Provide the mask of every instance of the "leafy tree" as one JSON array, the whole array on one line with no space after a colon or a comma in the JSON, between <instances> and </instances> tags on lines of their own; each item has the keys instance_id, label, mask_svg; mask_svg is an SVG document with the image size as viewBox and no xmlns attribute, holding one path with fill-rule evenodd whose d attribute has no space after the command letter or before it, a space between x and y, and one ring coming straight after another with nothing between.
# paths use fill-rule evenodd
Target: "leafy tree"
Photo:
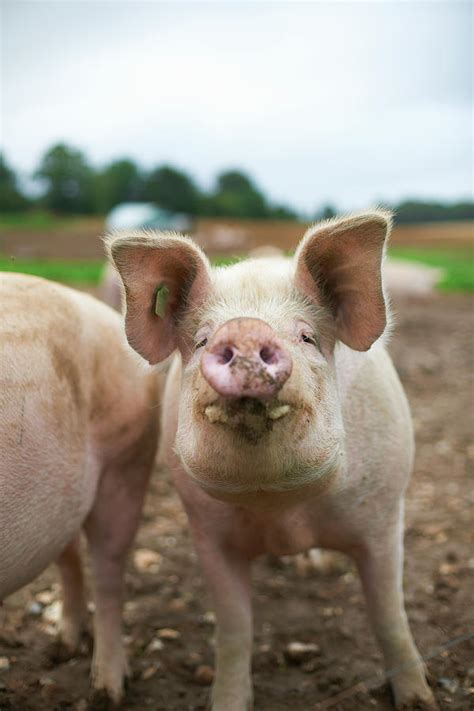
<instances>
[{"instance_id":1,"label":"leafy tree","mask_svg":"<svg viewBox=\"0 0 474 711\"><path fill-rule=\"evenodd\" d=\"M251 192L256 190L250 178L242 172L235 170L231 170L220 174L217 178L217 192L223 192L244 193Z\"/></svg>"},{"instance_id":2,"label":"leafy tree","mask_svg":"<svg viewBox=\"0 0 474 711\"><path fill-rule=\"evenodd\" d=\"M46 152L35 174L35 178L42 179L46 185L46 189L42 199L43 204L48 208L59 213L86 214L94 212L94 173L87 163L83 153L64 144L57 144Z\"/></svg>"},{"instance_id":3,"label":"leafy tree","mask_svg":"<svg viewBox=\"0 0 474 711\"><path fill-rule=\"evenodd\" d=\"M395 214L397 222L402 223L420 223L434 221L465 220L470 220L474 219L474 202L465 202L450 204L410 200L399 203L395 208Z\"/></svg>"},{"instance_id":4,"label":"leafy tree","mask_svg":"<svg viewBox=\"0 0 474 711\"><path fill-rule=\"evenodd\" d=\"M131 202L143 199L144 187L144 181L136 164L131 159L121 159L111 163L102 170L96 177L95 201L98 212L102 214L106 213L116 205L123 202Z\"/></svg>"},{"instance_id":5,"label":"leafy tree","mask_svg":"<svg viewBox=\"0 0 474 711\"><path fill-rule=\"evenodd\" d=\"M269 213L269 217L278 220L287 220L289 221L298 220L298 216L297 212L290 208L284 205L275 205L270 208Z\"/></svg>"},{"instance_id":6,"label":"leafy tree","mask_svg":"<svg viewBox=\"0 0 474 711\"><path fill-rule=\"evenodd\" d=\"M243 218L248 217L261 218L269 216L269 210L264 195L257 189L248 176L236 170L231 170L220 174L217 178L215 192L208 198L206 207L208 214Z\"/></svg>"},{"instance_id":7,"label":"leafy tree","mask_svg":"<svg viewBox=\"0 0 474 711\"><path fill-rule=\"evenodd\" d=\"M196 214L199 207L199 192L193 181L187 174L168 165L164 165L157 168L148 175L145 182L144 193L145 199L152 201L162 208L177 212L182 212L190 214Z\"/></svg>"},{"instance_id":8,"label":"leafy tree","mask_svg":"<svg viewBox=\"0 0 474 711\"><path fill-rule=\"evenodd\" d=\"M326 220L331 219L337 216L337 208L330 204L324 204L320 209L315 216L315 220Z\"/></svg>"},{"instance_id":9,"label":"leafy tree","mask_svg":"<svg viewBox=\"0 0 474 711\"><path fill-rule=\"evenodd\" d=\"M25 196L20 191L17 186L17 179L13 169L9 167L5 160L4 156L0 152L0 212L12 212L24 210L28 206L29 202Z\"/></svg>"}]
</instances>

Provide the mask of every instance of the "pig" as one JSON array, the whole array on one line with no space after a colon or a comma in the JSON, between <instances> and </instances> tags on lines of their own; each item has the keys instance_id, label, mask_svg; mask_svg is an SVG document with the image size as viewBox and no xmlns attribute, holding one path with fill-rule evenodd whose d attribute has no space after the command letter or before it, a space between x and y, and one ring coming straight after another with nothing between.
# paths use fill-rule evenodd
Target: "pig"
<instances>
[{"instance_id":1,"label":"pig","mask_svg":"<svg viewBox=\"0 0 474 711\"><path fill-rule=\"evenodd\" d=\"M78 539L82 528L88 541L95 592L95 641L92 668L93 688L105 691L115 702L120 701L127 662L121 636L122 591L125 560L139 522L142 503L157 448L159 379L126 344L121 316L93 297L39 278L18 274L0 274L0 302L3 308L0 323L0 601L32 580L54 561L58 563L62 586L62 617L59 636L70 654L76 650L86 621L87 612Z\"/></svg>"},{"instance_id":2,"label":"pig","mask_svg":"<svg viewBox=\"0 0 474 711\"><path fill-rule=\"evenodd\" d=\"M110 262L107 262L104 268L99 288L99 297L107 304L120 313L122 309L122 294L121 283L116 271Z\"/></svg>"},{"instance_id":3,"label":"pig","mask_svg":"<svg viewBox=\"0 0 474 711\"><path fill-rule=\"evenodd\" d=\"M195 544L216 612L216 665L212 697L213 711L239 711L252 707L251 655L252 633L250 566L256 556L297 554L315 547L343 552L355 561L364 589L370 621L384 655L397 707L421 702L436 707L407 621L402 592L404 494L413 464L414 444L410 413L405 394L384 345L390 318L381 274L386 242L391 226L391 215L381 209L323 222L307 230L293 258L273 257L246 260L228 267L212 268L204 253L188 238L168 233L138 232L107 237L108 251L123 280L126 297L125 329L129 343L150 364L160 363L173 354L163 397L162 432L164 453L185 508Z\"/></svg>"}]
</instances>

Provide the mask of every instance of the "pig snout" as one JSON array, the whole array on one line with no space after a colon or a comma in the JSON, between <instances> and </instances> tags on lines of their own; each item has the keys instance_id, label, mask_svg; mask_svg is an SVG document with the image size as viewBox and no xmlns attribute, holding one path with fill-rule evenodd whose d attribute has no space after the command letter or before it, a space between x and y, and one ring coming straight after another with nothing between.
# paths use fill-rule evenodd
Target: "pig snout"
<instances>
[{"instance_id":1,"label":"pig snout","mask_svg":"<svg viewBox=\"0 0 474 711\"><path fill-rule=\"evenodd\" d=\"M253 318L237 318L229 321L219 328L211 342L207 346L201 358L201 372L214 391L226 398L255 398L261 400L270 399L276 395L290 376L292 369L292 359L270 325L259 319Z\"/></svg>"}]
</instances>

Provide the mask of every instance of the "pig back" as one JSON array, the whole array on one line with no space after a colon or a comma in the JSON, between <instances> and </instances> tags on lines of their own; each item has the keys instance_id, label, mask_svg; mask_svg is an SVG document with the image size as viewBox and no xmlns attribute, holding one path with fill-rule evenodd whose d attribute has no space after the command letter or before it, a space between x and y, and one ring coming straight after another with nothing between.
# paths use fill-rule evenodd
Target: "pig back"
<instances>
[{"instance_id":1,"label":"pig back","mask_svg":"<svg viewBox=\"0 0 474 711\"><path fill-rule=\"evenodd\" d=\"M104 444L100 436L107 418L106 434L112 437L125 418L124 407L114 409L109 394L118 390L119 379L125 370L129 390L137 387L138 393L129 405L133 417L136 400L146 396L146 387L138 388L139 376L124 343L120 318L110 309L84 294L38 278L15 274L1 274L0 279L0 302L2 306L0 327L0 599L36 576L64 547L78 530L92 504L104 458ZM113 350L110 362L124 361L120 372L110 366L105 383L98 387L97 380L105 378L107 350Z\"/></svg>"}]
</instances>

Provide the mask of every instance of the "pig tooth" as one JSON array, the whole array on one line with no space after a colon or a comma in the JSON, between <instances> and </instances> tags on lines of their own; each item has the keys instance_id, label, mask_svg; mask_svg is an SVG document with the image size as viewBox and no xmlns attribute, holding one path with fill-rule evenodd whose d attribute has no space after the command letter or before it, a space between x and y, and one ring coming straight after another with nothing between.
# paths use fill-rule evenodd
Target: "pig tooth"
<instances>
[{"instance_id":1,"label":"pig tooth","mask_svg":"<svg viewBox=\"0 0 474 711\"><path fill-rule=\"evenodd\" d=\"M222 423L228 423L228 416L222 408L217 405L211 405L205 408L205 415L210 422L211 423L221 422Z\"/></svg>"},{"instance_id":2,"label":"pig tooth","mask_svg":"<svg viewBox=\"0 0 474 711\"><path fill-rule=\"evenodd\" d=\"M289 405L279 405L281 406L276 406L268 410L267 416L271 419L276 420L282 417L288 413L290 409Z\"/></svg>"}]
</instances>

